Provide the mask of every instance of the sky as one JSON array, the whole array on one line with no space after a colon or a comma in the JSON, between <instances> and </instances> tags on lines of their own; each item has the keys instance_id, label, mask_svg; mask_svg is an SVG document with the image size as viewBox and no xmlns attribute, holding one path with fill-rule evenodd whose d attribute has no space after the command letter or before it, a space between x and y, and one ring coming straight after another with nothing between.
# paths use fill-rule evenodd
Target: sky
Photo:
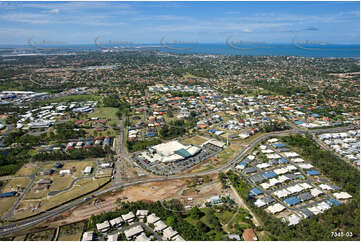
<instances>
[{"instance_id":1,"label":"sky","mask_svg":"<svg viewBox=\"0 0 361 242\"><path fill-rule=\"evenodd\" d=\"M99 45L108 42L115 44L124 43L158 43L162 41L168 43L224 43L228 40L237 43L290 43L295 40L301 43L360 44L360 2L0 2L0 45L13 44L26 45L30 41L34 43L61 44L93 44L96 38Z\"/></svg>"}]
</instances>

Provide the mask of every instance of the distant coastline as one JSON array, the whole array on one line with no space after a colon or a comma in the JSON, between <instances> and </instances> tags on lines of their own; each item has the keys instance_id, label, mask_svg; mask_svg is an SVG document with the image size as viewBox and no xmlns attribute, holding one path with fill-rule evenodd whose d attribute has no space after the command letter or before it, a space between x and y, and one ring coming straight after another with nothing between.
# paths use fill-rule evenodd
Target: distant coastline
<instances>
[{"instance_id":1,"label":"distant coastline","mask_svg":"<svg viewBox=\"0 0 361 242\"><path fill-rule=\"evenodd\" d=\"M360 45L355 44L351 45L334 44L326 45L309 45L305 48L289 44L247 44L240 46L230 46L225 43L213 44L204 43L196 44L179 44L163 45L152 43L154 44L136 44L129 46L110 46L104 45L102 49L92 44L81 44L49 46L42 46L37 49L27 45L0 45L0 56L20 56L45 54L55 54L60 52L67 53L72 52L95 51L99 50L108 51L135 50L142 50L146 49L158 51L165 53L215 55L234 55L257 56L292 56L316 58L360 58Z\"/></svg>"}]
</instances>

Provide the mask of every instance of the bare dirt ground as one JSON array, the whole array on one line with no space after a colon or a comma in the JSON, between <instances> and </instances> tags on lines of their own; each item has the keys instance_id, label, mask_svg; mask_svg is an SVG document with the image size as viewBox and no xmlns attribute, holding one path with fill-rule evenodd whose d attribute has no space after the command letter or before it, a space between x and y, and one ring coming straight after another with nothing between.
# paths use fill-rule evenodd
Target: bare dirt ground
<instances>
[{"instance_id":1,"label":"bare dirt ground","mask_svg":"<svg viewBox=\"0 0 361 242\"><path fill-rule=\"evenodd\" d=\"M125 188L121 191L100 198L98 203L94 205L94 200L64 213L46 222L52 227L58 226L79 221L90 218L90 216L99 214L116 209L117 205L116 203L117 199L121 199L123 201L150 201L154 202L160 200L178 199L183 201L185 205L201 205L206 200L212 196L217 195L223 195L221 185L216 176L212 176L210 182L205 184L199 185L194 188L187 189L187 183L191 184L191 179L187 180L174 180L170 181L156 182L133 186ZM191 201L187 201L190 196L193 200Z\"/></svg>"},{"instance_id":2,"label":"bare dirt ground","mask_svg":"<svg viewBox=\"0 0 361 242\"><path fill-rule=\"evenodd\" d=\"M58 225L66 224L90 218L91 215L96 215L106 211L110 211L116 209L116 200L120 199L123 201L137 201L141 200L146 201L152 201L165 200L175 198L178 196L178 191L182 189L186 184L185 180L172 180L174 181L169 181L149 183L125 188L121 191L102 197L100 202L94 205L94 201L92 201L54 218L50 223Z\"/></svg>"}]
</instances>

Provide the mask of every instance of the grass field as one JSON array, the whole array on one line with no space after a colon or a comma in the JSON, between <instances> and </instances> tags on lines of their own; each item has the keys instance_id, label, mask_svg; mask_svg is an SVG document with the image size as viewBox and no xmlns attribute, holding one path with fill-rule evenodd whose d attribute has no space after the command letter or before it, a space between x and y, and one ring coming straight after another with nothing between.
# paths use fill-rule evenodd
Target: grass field
<instances>
[{"instance_id":1,"label":"grass field","mask_svg":"<svg viewBox=\"0 0 361 242\"><path fill-rule=\"evenodd\" d=\"M180 141L185 144L189 144L193 145L198 146L202 144L208 140L203 138L203 137L198 136L194 136L189 138L187 138Z\"/></svg>"},{"instance_id":2,"label":"grass field","mask_svg":"<svg viewBox=\"0 0 361 242\"><path fill-rule=\"evenodd\" d=\"M73 187L70 191L63 192L51 197L46 197L47 192L40 194L40 197L35 201L22 200L20 203L20 206L26 209L24 209L15 213L14 219L22 219L39 213L59 205L88 193L95 190L104 184L109 181L110 177L95 179L91 178L85 178L75 183ZM36 201L41 201L41 205L39 209L33 212L30 208L33 207ZM37 199L35 192L31 194L35 197L31 199ZM30 199L30 195L26 195L25 199Z\"/></svg>"},{"instance_id":3,"label":"grass field","mask_svg":"<svg viewBox=\"0 0 361 242\"><path fill-rule=\"evenodd\" d=\"M79 223L75 223L62 226L60 228L59 234L58 241L80 241L81 239L82 234L85 227L85 222L77 222Z\"/></svg>"},{"instance_id":4,"label":"grass field","mask_svg":"<svg viewBox=\"0 0 361 242\"><path fill-rule=\"evenodd\" d=\"M237 152L239 152L241 149L240 145L232 144L226 148L218 154L216 156L217 160L218 158L220 162L222 165L234 158Z\"/></svg>"},{"instance_id":5,"label":"grass field","mask_svg":"<svg viewBox=\"0 0 361 242\"><path fill-rule=\"evenodd\" d=\"M48 229L50 230L45 230L40 232L27 234L25 240L28 241L51 241L53 238L55 233L55 229Z\"/></svg>"},{"instance_id":6,"label":"grass field","mask_svg":"<svg viewBox=\"0 0 361 242\"><path fill-rule=\"evenodd\" d=\"M64 167L60 169L68 169L72 170L73 166L76 170L72 175L74 178L81 177L83 176L83 172L86 166L92 166L94 170L96 166L96 165L95 161L76 161L72 162L68 162L64 163Z\"/></svg>"},{"instance_id":7,"label":"grass field","mask_svg":"<svg viewBox=\"0 0 361 242\"><path fill-rule=\"evenodd\" d=\"M119 123L118 122L120 121L117 116L116 113L118 110L117 108L107 107L98 107L100 108L96 108L94 112L88 114L89 119L90 118L93 117L97 117L100 119L104 118L107 119L111 119L110 123L115 122Z\"/></svg>"},{"instance_id":8,"label":"grass field","mask_svg":"<svg viewBox=\"0 0 361 242\"><path fill-rule=\"evenodd\" d=\"M13 237L9 236L11 237L6 237L0 238L0 241L12 241L16 238L14 237Z\"/></svg>"},{"instance_id":9,"label":"grass field","mask_svg":"<svg viewBox=\"0 0 361 242\"><path fill-rule=\"evenodd\" d=\"M0 216L1 216L7 212L12 206L16 200L16 197L8 197L6 198L1 198L0 201L1 204L0 209Z\"/></svg>"},{"instance_id":10,"label":"grass field","mask_svg":"<svg viewBox=\"0 0 361 242\"><path fill-rule=\"evenodd\" d=\"M106 169L99 169L96 175L96 178L107 177L113 176L112 175L113 170L112 168L108 168Z\"/></svg>"},{"instance_id":11,"label":"grass field","mask_svg":"<svg viewBox=\"0 0 361 242\"><path fill-rule=\"evenodd\" d=\"M88 94L83 94L79 95L72 95L60 97L54 98L46 101L49 102L74 102L91 101L99 101L100 99L100 97L94 95Z\"/></svg>"},{"instance_id":12,"label":"grass field","mask_svg":"<svg viewBox=\"0 0 361 242\"><path fill-rule=\"evenodd\" d=\"M215 168L213 165L208 163L209 164L205 164L203 167L203 164L200 168L192 170L192 173L201 172L207 171Z\"/></svg>"},{"instance_id":13,"label":"grass field","mask_svg":"<svg viewBox=\"0 0 361 242\"><path fill-rule=\"evenodd\" d=\"M257 235L259 241L271 241L271 238L267 231L256 231L256 235Z\"/></svg>"},{"instance_id":14,"label":"grass field","mask_svg":"<svg viewBox=\"0 0 361 242\"><path fill-rule=\"evenodd\" d=\"M15 213L14 217L11 218L14 219L20 219L28 217L34 215L38 213L38 211L34 211L34 213L31 208L36 206L37 203L39 203L39 201L29 201L22 199L18 207L20 207L23 209L20 211L15 211Z\"/></svg>"},{"instance_id":15,"label":"grass field","mask_svg":"<svg viewBox=\"0 0 361 242\"><path fill-rule=\"evenodd\" d=\"M254 135L247 138L241 141L244 143L248 143L247 144L254 140L255 139L256 139L264 134L263 132L259 132Z\"/></svg>"},{"instance_id":16,"label":"grass field","mask_svg":"<svg viewBox=\"0 0 361 242\"><path fill-rule=\"evenodd\" d=\"M222 213L216 213L216 215L221 223L223 224L227 224L229 221L230 223L230 221L234 214L232 212L226 211Z\"/></svg>"},{"instance_id":17,"label":"grass field","mask_svg":"<svg viewBox=\"0 0 361 242\"><path fill-rule=\"evenodd\" d=\"M41 179L52 179L53 181L49 189L49 190L42 192L36 192L32 190L25 195L25 199L38 199L43 197L47 195L48 192L53 191L61 190L66 188L70 186L71 182L75 179L83 176L83 170L84 170L86 166L92 166L94 170L96 166L96 165L95 161L72 161L68 162L65 162L65 163L62 169L68 169L72 170L74 166L76 171L72 174L67 174L63 176L61 176L58 174L54 174L51 176L46 175L42 176L37 176L36 181L38 181ZM52 168L54 163L52 161L51 163L45 164L42 168L47 169Z\"/></svg>"},{"instance_id":18,"label":"grass field","mask_svg":"<svg viewBox=\"0 0 361 242\"><path fill-rule=\"evenodd\" d=\"M21 176L30 175L34 173L38 167L37 164L29 163L27 164L25 164L17 171L15 175L17 176Z\"/></svg>"},{"instance_id":19,"label":"grass field","mask_svg":"<svg viewBox=\"0 0 361 242\"><path fill-rule=\"evenodd\" d=\"M98 188L102 185L109 181L109 177L107 178L102 178L96 179L90 178L86 178L76 182L71 190L66 192L60 193L47 199L43 200L41 208L42 211L52 208L60 204L62 204L68 201L81 196Z\"/></svg>"},{"instance_id":20,"label":"grass field","mask_svg":"<svg viewBox=\"0 0 361 242\"><path fill-rule=\"evenodd\" d=\"M16 178L10 179L1 191L3 192L7 192L15 190L17 190L17 188L18 186L24 188L30 183L30 179L26 177L18 177L20 178Z\"/></svg>"},{"instance_id":21,"label":"grass field","mask_svg":"<svg viewBox=\"0 0 361 242\"><path fill-rule=\"evenodd\" d=\"M16 236L13 241L25 241L25 239L26 235L22 235L20 236Z\"/></svg>"}]
</instances>

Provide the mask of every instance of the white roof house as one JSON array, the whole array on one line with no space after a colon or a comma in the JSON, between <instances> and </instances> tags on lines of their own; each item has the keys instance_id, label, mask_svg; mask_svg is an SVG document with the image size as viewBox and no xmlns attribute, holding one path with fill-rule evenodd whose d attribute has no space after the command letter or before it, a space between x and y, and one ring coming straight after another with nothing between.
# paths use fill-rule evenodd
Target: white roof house
<instances>
[{"instance_id":1,"label":"white roof house","mask_svg":"<svg viewBox=\"0 0 361 242\"><path fill-rule=\"evenodd\" d=\"M270 178L272 179L269 179L269 183L272 187L273 186L280 183L278 180L279 179L274 178Z\"/></svg>"},{"instance_id":2,"label":"white roof house","mask_svg":"<svg viewBox=\"0 0 361 242\"><path fill-rule=\"evenodd\" d=\"M82 236L82 241L92 241L94 238L94 232L84 232Z\"/></svg>"},{"instance_id":3,"label":"white roof house","mask_svg":"<svg viewBox=\"0 0 361 242\"><path fill-rule=\"evenodd\" d=\"M282 155L288 158L291 157L297 157L300 155L294 152L285 152L283 153L282 154Z\"/></svg>"},{"instance_id":4,"label":"white roof house","mask_svg":"<svg viewBox=\"0 0 361 242\"><path fill-rule=\"evenodd\" d=\"M318 204L317 207L319 210L323 212L324 211L329 209L330 207L331 209L330 205L325 202L322 202Z\"/></svg>"},{"instance_id":5,"label":"white roof house","mask_svg":"<svg viewBox=\"0 0 361 242\"><path fill-rule=\"evenodd\" d=\"M315 166L312 165L307 163L301 163L297 165L299 166L299 167L303 169L309 169Z\"/></svg>"},{"instance_id":6,"label":"white roof house","mask_svg":"<svg viewBox=\"0 0 361 242\"><path fill-rule=\"evenodd\" d=\"M268 183L263 183L259 185L262 187L262 188L267 190L269 188L273 186Z\"/></svg>"},{"instance_id":7,"label":"white roof house","mask_svg":"<svg viewBox=\"0 0 361 242\"><path fill-rule=\"evenodd\" d=\"M283 211L285 208L284 206L279 203L277 203L275 204L270 206L265 210L267 210L273 214Z\"/></svg>"},{"instance_id":8,"label":"white roof house","mask_svg":"<svg viewBox=\"0 0 361 242\"><path fill-rule=\"evenodd\" d=\"M60 170L59 173L60 175L65 174L70 174L71 173L69 169L65 169L67 170Z\"/></svg>"},{"instance_id":9,"label":"white roof house","mask_svg":"<svg viewBox=\"0 0 361 242\"><path fill-rule=\"evenodd\" d=\"M135 238L135 241L151 241L151 239L146 236L144 232L142 233Z\"/></svg>"},{"instance_id":10,"label":"white roof house","mask_svg":"<svg viewBox=\"0 0 361 242\"><path fill-rule=\"evenodd\" d=\"M300 183L299 185L305 189L309 189L313 187L309 184L307 183Z\"/></svg>"},{"instance_id":11,"label":"white roof house","mask_svg":"<svg viewBox=\"0 0 361 242\"><path fill-rule=\"evenodd\" d=\"M88 166L84 169L83 173L86 174L90 174L92 171L92 166Z\"/></svg>"},{"instance_id":12,"label":"white roof house","mask_svg":"<svg viewBox=\"0 0 361 242\"><path fill-rule=\"evenodd\" d=\"M162 221L160 220L155 223L154 224L154 231L158 232L159 231L163 231L165 228L169 227Z\"/></svg>"},{"instance_id":13,"label":"white roof house","mask_svg":"<svg viewBox=\"0 0 361 242\"><path fill-rule=\"evenodd\" d=\"M147 210L137 210L136 215L138 217L146 217L148 215L149 211Z\"/></svg>"},{"instance_id":14,"label":"white roof house","mask_svg":"<svg viewBox=\"0 0 361 242\"><path fill-rule=\"evenodd\" d=\"M310 190L311 195L314 197L316 197L320 195L321 194L323 194L323 192L316 188L314 188Z\"/></svg>"},{"instance_id":15,"label":"white roof house","mask_svg":"<svg viewBox=\"0 0 361 242\"><path fill-rule=\"evenodd\" d=\"M304 191L304 188L298 184L295 185L287 188L287 190L291 192L291 194L297 193L302 191L303 189Z\"/></svg>"},{"instance_id":16,"label":"white roof house","mask_svg":"<svg viewBox=\"0 0 361 242\"><path fill-rule=\"evenodd\" d=\"M294 158L290 160L293 162L296 163L304 162L305 161L301 158Z\"/></svg>"},{"instance_id":17,"label":"white roof house","mask_svg":"<svg viewBox=\"0 0 361 242\"><path fill-rule=\"evenodd\" d=\"M172 238L172 241L186 241L182 238L184 237L181 237L179 234L175 236Z\"/></svg>"},{"instance_id":18,"label":"white roof house","mask_svg":"<svg viewBox=\"0 0 361 242\"><path fill-rule=\"evenodd\" d=\"M288 176L282 175L278 177L278 181L281 183L282 183L290 179L291 178L286 177Z\"/></svg>"},{"instance_id":19,"label":"white roof house","mask_svg":"<svg viewBox=\"0 0 361 242\"><path fill-rule=\"evenodd\" d=\"M277 159L281 158L281 156L277 154L266 154L266 157L269 159Z\"/></svg>"},{"instance_id":20,"label":"white roof house","mask_svg":"<svg viewBox=\"0 0 361 242\"><path fill-rule=\"evenodd\" d=\"M124 231L124 233L127 239L129 240L133 237L137 235L142 233L144 231L141 225L137 225L137 226L130 228Z\"/></svg>"},{"instance_id":21,"label":"white roof house","mask_svg":"<svg viewBox=\"0 0 361 242\"><path fill-rule=\"evenodd\" d=\"M268 163L263 163L256 165L258 168L262 169L272 166Z\"/></svg>"},{"instance_id":22,"label":"white roof house","mask_svg":"<svg viewBox=\"0 0 361 242\"><path fill-rule=\"evenodd\" d=\"M163 236L166 240L170 240L175 236L179 233L178 232L173 230L171 227L167 227L163 232Z\"/></svg>"},{"instance_id":23,"label":"white roof house","mask_svg":"<svg viewBox=\"0 0 361 242\"><path fill-rule=\"evenodd\" d=\"M104 232L108 230L109 230L110 226L109 220L108 222L107 220L102 223L96 224L97 230L100 232Z\"/></svg>"},{"instance_id":24,"label":"white roof house","mask_svg":"<svg viewBox=\"0 0 361 242\"><path fill-rule=\"evenodd\" d=\"M153 213L147 216L147 223L149 224L153 224L160 220L160 218L158 217Z\"/></svg>"},{"instance_id":25,"label":"white roof house","mask_svg":"<svg viewBox=\"0 0 361 242\"><path fill-rule=\"evenodd\" d=\"M131 210L129 213L122 215L122 219L126 222L132 222L135 218L135 216L133 212Z\"/></svg>"},{"instance_id":26,"label":"white roof house","mask_svg":"<svg viewBox=\"0 0 361 242\"><path fill-rule=\"evenodd\" d=\"M319 187L323 190L333 190L333 188L327 184L320 184Z\"/></svg>"},{"instance_id":27,"label":"white roof house","mask_svg":"<svg viewBox=\"0 0 361 242\"><path fill-rule=\"evenodd\" d=\"M294 165L293 165L289 165L285 167L288 171L298 170L297 169Z\"/></svg>"},{"instance_id":28,"label":"white roof house","mask_svg":"<svg viewBox=\"0 0 361 242\"><path fill-rule=\"evenodd\" d=\"M278 175L284 174L288 173L289 170L285 168L279 168L274 170L273 169L274 173L276 173Z\"/></svg>"},{"instance_id":29,"label":"white roof house","mask_svg":"<svg viewBox=\"0 0 361 242\"><path fill-rule=\"evenodd\" d=\"M108 168L112 166L112 164L110 163L102 163L101 166L103 168Z\"/></svg>"},{"instance_id":30,"label":"white roof house","mask_svg":"<svg viewBox=\"0 0 361 242\"><path fill-rule=\"evenodd\" d=\"M289 190L283 189L278 191L277 191L273 193L273 194L279 198L287 197L287 196L291 194L291 192L287 191Z\"/></svg>"},{"instance_id":31,"label":"white roof house","mask_svg":"<svg viewBox=\"0 0 361 242\"><path fill-rule=\"evenodd\" d=\"M298 224L300 222L301 218L295 214L291 214L293 215L290 215L287 219L289 223L288 222L288 226L292 226Z\"/></svg>"},{"instance_id":32,"label":"white roof house","mask_svg":"<svg viewBox=\"0 0 361 242\"><path fill-rule=\"evenodd\" d=\"M266 205L266 203L261 199L257 199L254 203L254 205L258 207L262 207Z\"/></svg>"},{"instance_id":33,"label":"white roof house","mask_svg":"<svg viewBox=\"0 0 361 242\"><path fill-rule=\"evenodd\" d=\"M310 207L308 208L312 213L316 215L322 212L321 211L317 206L313 206L315 207Z\"/></svg>"},{"instance_id":34,"label":"white roof house","mask_svg":"<svg viewBox=\"0 0 361 242\"><path fill-rule=\"evenodd\" d=\"M107 241L118 241L118 233L114 233L116 234L109 234L107 237Z\"/></svg>"},{"instance_id":35,"label":"white roof house","mask_svg":"<svg viewBox=\"0 0 361 242\"><path fill-rule=\"evenodd\" d=\"M348 199L352 197L349 193L345 192L340 192L338 193L333 193L333 197L334 196L338 199L342 200L343 199Z\"/></svg>"},{"instance_id":36,"label":"white roof house","mask_svg":"<svg viewBox=\"0 0 361 242\"><path fill-rule=\"evenodd\" d=\"M270 149L264 149L260 151L264 154L267 154L274 153L274 151Z\"/></svg>"},{"instance_id":37,"label":"white roof house","mask_svg":"<svg viewBox=\"0 0 361 242\"><path fill-rule=\"evenodd\" d=\"M116 227L122 224L123 222L124 224L124 219L123 221L122 217L119 217L115 218L109 221L111 225L111 226Z\"/></svg>"}]
</instances>

